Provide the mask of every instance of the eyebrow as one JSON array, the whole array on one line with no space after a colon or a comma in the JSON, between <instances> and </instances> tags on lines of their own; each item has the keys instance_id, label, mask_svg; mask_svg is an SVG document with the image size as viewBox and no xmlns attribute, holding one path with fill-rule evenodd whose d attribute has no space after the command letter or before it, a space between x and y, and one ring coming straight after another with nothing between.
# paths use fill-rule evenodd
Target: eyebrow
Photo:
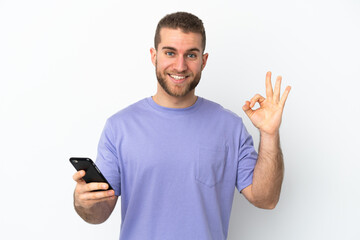
<instances>
[{"instance_id":1,"label":"eyebrow","mask_svg":"<svg viewBox=\"0 0 360 240\"><path fill-rule=\"evenodd\" d=\"M162 50L166 49L170 50L177 51L175 48L167 46L163 46L165 47L162 47ZM186 51L189 52L195 51L199 52L201 51L197 48L192 48Z\"/></svg>"}]
</instances>

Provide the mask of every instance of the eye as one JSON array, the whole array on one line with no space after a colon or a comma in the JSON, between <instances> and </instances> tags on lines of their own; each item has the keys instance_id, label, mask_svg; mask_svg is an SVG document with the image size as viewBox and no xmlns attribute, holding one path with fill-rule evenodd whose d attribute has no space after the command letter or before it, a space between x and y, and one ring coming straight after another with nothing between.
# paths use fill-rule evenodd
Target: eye
<instances>
[{"instance_id":1,"label":"eye","mask_svg":"<svg viewBox=\"0 0 360 240\"><path fill-rule=\"evenodd\" d=\"M166 52L164 53L168 56L174 56L176 54L173 52Z\"/></svg>"},{"instance_id":2,"label":"eye","mask_svg":"<svg viewBox=\"0 0 360 240\"><path fill-rule=\"evenodd\" d=\"M196 58L196 54L188 54L187 56L190 58Z\"/></svg>"}]
</instances>

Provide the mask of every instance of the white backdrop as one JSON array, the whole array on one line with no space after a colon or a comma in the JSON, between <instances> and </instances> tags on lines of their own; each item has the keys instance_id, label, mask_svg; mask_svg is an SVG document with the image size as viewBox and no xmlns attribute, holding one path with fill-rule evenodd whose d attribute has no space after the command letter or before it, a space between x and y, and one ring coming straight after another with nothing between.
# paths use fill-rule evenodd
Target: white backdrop
<instances>
[{"instance_id":1,"label":"white backdrop","mask_svg":"<svg viewBox=\"0 0 360 240\"><path fill-rule=\"evenodd\" d=\"M145 97L153 95L156 89L156 80L149 53L157 23L165 14L177 11L189 11L199 16L204 22L207 32L209 60L196 94L217 102L241 116L257 144L260 137L241 109L243 103L257 93L264 94L265 72L270 70L276 75L283 75L283 84L293 86L284 111L281 134L286 170L281 199L276 209L271 211L258 209L252 206L239 194L235 192L228 239L281 239L360 239L359 219L360 215L359 135L360 109L358 105L360 66L360 4L359 0L251 1L111 1L35 0L31 1L0 0L0 150L1 156L0 179L1 186L0 223L0 239L118 239L121 219L120 202L107 222L101 225L91 225L82 221L72 208L72 195L75 184L72 179L73 169L67 159L72 156L85 156L95 159L98 140L106 119L117 111Z\"/></svg>"}]
</instances>

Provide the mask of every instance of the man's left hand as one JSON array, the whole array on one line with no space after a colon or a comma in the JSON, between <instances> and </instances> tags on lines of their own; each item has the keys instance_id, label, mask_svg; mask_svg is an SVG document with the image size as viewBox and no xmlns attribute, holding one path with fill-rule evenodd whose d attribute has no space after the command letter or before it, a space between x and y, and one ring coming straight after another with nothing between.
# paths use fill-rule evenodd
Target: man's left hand
<instances>
[{"instance_id":1,"label":"man's left hand","mask_svg":"<svg viewBox=\"0 0 360 240\"><path fill-rule=\"evenodd\" d=\"M283 94L280 99L280 93L282 76L278 76L276 80L274 91L273 90L271 82L271 72L267 72L266 77L266 98L257 93L250 101L246 101L245 105L243 107L244 112L245 112L255 126L259 129L262 134L274 135L277 134L281 123L282 114L285 103L291 88L290 86L287 86ZM252 109L257 102L259 103L260 107L254 110Z\"/></svg>"}]
</instances>

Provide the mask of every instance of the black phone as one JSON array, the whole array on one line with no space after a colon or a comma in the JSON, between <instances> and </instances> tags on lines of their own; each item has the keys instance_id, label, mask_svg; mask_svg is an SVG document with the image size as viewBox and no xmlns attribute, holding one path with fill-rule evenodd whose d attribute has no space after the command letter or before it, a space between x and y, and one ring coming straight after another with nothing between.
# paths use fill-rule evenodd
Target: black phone
<instances>
[{"instance_id":1,"label":"black phone","mask_svg":"<svg viewBox=\"0 0 360 240\"><path fill-rule=\"evenodd\" d=\"M97 182L102 182L107 183L109 187L107 190L113 190L113 189L109 183L100 171L93 161L89 158L70 157L70 161L73 166L74 166L77 171L84 170L86 173L84 177L83 178L86 183ZM96 190L99 191L104 191L102 190Z\"/></svg>"}]
</instances>

